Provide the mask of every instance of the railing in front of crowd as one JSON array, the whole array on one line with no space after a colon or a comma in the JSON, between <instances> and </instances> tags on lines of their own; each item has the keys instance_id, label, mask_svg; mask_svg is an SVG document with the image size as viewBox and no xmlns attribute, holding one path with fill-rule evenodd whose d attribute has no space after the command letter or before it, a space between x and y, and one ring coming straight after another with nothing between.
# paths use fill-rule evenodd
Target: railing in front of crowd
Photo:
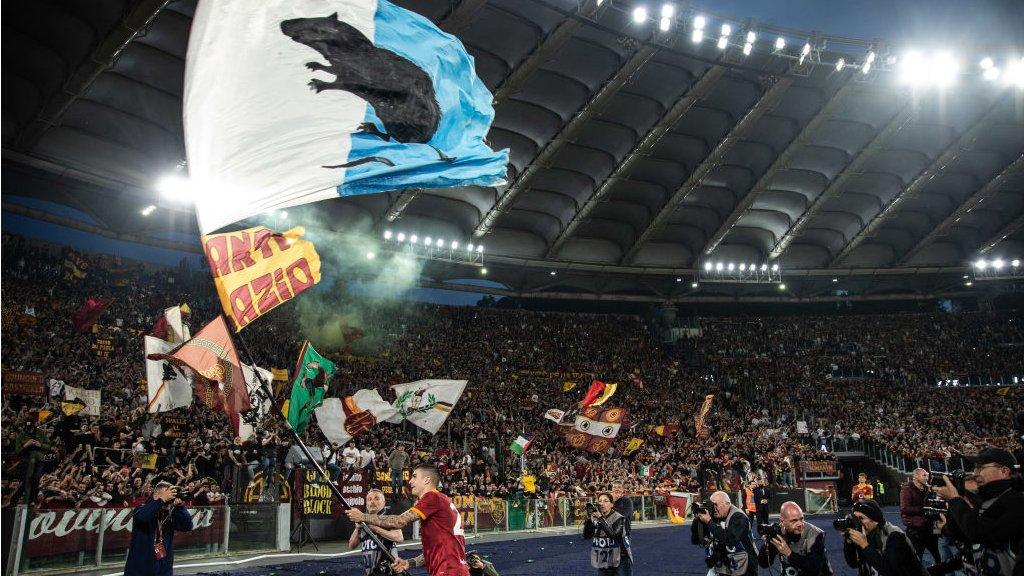
<instances>
[{"instance_id":1,"label":"railing in front of crowd","mask_svg":"<svg viewBox=\"0 0 1024 576\"><path fill-rule=\"evenodd\" d=\"M958 470L971 470L974 466L963 456L914 458L906 456L875 441L857 437L857 438L837 436L823 437L812 435L807 442L817 448L823 448L832 453L861 453L877 461L902 473L911 474L915 468L923 468L932 472L952 472Z\"/></svg>"},{"instance_id":2,"label":"railing in front of crowd","mask_svg":"<svg viewBox=\"0 0 1024 576\"><path fill-rule=\"evenodd\" d=\"M133 508L79 508L35 509L20 505L3 509L5 558L4 575L11 576L30 571L87 569L91 567L124 565L131 542ZM191 507L187 509L193 523L193 531L177 533L174 538L174 551L176 559L261 550L274 550L278 540L278 504L234 504L227 506Z\"/></svg>"}]
</instances>

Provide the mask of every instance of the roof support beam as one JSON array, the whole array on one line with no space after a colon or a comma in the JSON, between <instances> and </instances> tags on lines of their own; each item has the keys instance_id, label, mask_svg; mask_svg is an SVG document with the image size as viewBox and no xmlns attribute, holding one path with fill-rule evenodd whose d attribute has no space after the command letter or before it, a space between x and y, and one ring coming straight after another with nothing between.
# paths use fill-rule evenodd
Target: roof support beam
<instances>
[{"instance_id":1,"label":"roof support beam","mask_svg":"<svg viewBox=\"0 0 1024 576\"><path fill-rule=\"evenodd\" d=\"M115 26L107 36L100 41L90 54L66 80L60 90L41 106L35 117L20 131L12 145L13 150L24 152L32 151L47 130L58 122L74 101L86 93L95 80L106 70L111 67L118 56L142 29L148 26L160 11L171 0L140 0Z\"/></svg>"},{"instance_id":2,"label":"roof support beam","mask_svg":"<svg viewBox=\"0 0 1024 576\"><path fill-rule=\"evenodd\" d=\"M480 237L488 233L502 214L510 210L517 196L528 188L533 178L543 169L549 167L554 159L566 144L572 142L580 129L601 112L611 102L612 98L639 70L657 52L658 48L645 44L635 51L622 67L601 87L575 116L561 128L557 135L544 146L534 160L520 172L478 224L473 233L475 237Z\"/></svg>"},{"instance_id":3,"label":"roof support beam","mask_svg":"<svg viewBox=\"0 0 1024 576\"><path fill-rule=\"evenodd\" d=\"M742 199L705 244L700 253L707 255L712 253L736 224L751 208L757 199L773 181L778 171L789 169L801 149L819 130L822 125L833 117L849 93L853 91L856 85L853 79L858 72L854 71L847 76L842 87L834 93L777 158Z\"/></svg>"},{"instance_id":4,"label":"roof support beam","mask_svg":"<svg viewBox=\"0 0 1024 576\"><path fill-rule=\"evenodd\" d=\"M832 181L825 190L816 197L784 235L778 240L768 256L769 260L779 258L810 222L820 214L826 205L844 189L852 178L861 174L867 162L879 151L885 148L886 144L914 118L914 110L910 100L906 99L901 109L896 112L882 129L876 133L873 139L860 150L846 167Z\"/></svg>"},{"instance_id":5,"label":"roof support beam","mask_svg":"<svg viewBox=\"0 0 1024 576\"><path fill-rule=\"evenodd\" d=\"M870 220L846 245L830 263L830 267L835 266L850 254L868 238L873 236L877 230L891 214L895 213L898 207L909 199L918 197L927 184L942 173L965 152L972 148L976 140L984 134L1004 99L1001 92L993 100L984 114L967 130L946 147L942 153L911 182L893 197L891 201Z\"/></svg>"},{"instance_id":6,"label":"roof support beam","mask_svg":"<svg viewBox=\"0 0 1024 576\"><path fill-rule=\"evenodd\" d=\"M554 56L584 23L579 19L569 16L544 38L533 51L514 69L495 91L492 105L496 107L518 91L522 85L537 69ZM463 26L455 20L462 21L471 10L470 19L485 4L487 0L463 0L440 24L441 29L450 32ZM388 213L387 218L390 223L398 219L407 207L422 190L406 190ZM612 3L600 3L596 0L584 0L577 11L578 15L589 18L595 18Z\"/></svg>"},{"instance_id":7,"label":"roof support beam","mask_svg":"<svg viewBox=\"0 0 1024 576\"><path fill-rule=\"evenodd\" d=\"M666 203L620 260L620 264L631 263L640 249L663 224L668 220L689 194L699 187L712 170L720 165L728 153L736 143L745 139L753 126L765 115L772 111L781 100L786 91L794 82L794 78L788 75L780 78L769 88L761 96L740 120L719 143L683 184L675 190Z\"/></svg>"},{"instance_id":8,"label":"roof support beam","mask_svg":"<svg viewBox=\"0 0 1024 576\"><path fill-rule=\"evenodd\" d=\"M604 201L615 185L626 178L639 161L648 157L667 132L696 104L708 97L719 79L727 69L723 66L713 65L707 69L697 82L675 103L635 146L600 185L570 220L555 239L546 254L548 258L554 256L582 223L586 222L595 208Z\"/></svg>"},{"instance_id":9,"label":"roof support beam","mask_svg":"<svg viewBox=\"0 0 1024 576\"><path fill-rule=\"evenodd\" d=\"M978 250L979 254L985 254L996 247L1000 242L1024 227L1024 212L1017 217L1002 228L982 245Z\"/></svg>"},{"instance_id":10,"label":"roof support beam","mask_svg":"<svg viewBox=\"0 0 1024 576\"><path fill-rule=\"evenodd\" d=\"M963 217L999 192L1000 188L1006 179L1024 171L1024 155L1019 157L966 200L952 213L926 235L899 260L898 265L904 265L926 247L939 238L945 235L946 231Z\"/></svg>"}]
</instances>

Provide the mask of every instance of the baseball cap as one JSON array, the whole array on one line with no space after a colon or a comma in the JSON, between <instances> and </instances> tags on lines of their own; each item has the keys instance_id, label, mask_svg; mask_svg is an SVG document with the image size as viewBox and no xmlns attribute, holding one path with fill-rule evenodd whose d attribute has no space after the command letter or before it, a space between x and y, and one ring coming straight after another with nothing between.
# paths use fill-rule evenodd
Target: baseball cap
<instances>
[{"instance_id":1,"label":"baseball cap","mask_svg":"<svg viewBox=\"0 0 1024 576\"><path fill-rule=\"evenodd\" d=\"M989 464L996 464L1007 467L1011 469L1016 469L1018 463L1013 454L1006 450L994 447L990 447L982 450L975 456L967 458L977 466Z\"/></svg>"}]
</instances>

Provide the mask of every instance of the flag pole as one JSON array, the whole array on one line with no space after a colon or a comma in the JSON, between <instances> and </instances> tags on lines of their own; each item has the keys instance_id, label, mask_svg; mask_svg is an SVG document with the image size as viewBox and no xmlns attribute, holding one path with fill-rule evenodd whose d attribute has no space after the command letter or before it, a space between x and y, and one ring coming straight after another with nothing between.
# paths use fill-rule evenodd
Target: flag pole
<instances>
[{"instance_id":1,"label":"flag pole","mask_svg":"<svg viewBox=\"0 0 1024 576\"><path fill-rule=\"evenodd\" d=\"M305 456L321 476L328 480L327 484L335 496L346 510L355 508L347 502L338 485L332 482L323 467L318 463L289 420L284 416L275 396L270 383L265 380L258 370L253 369L253 373L258 380L262 389L268 396L272 406L271 411L278 414L283 420L286 428L297 445ZM361 529L377 546L382 555L387 558L389 562L394 562L399 559L381 540L378 534L372 531L365 522L359 522L356 530ZM238 331L236 336L251 364L257 366L254 357L247 344ZM404 576L409 572L402 572Z\"/></svg>"}]
</instances>

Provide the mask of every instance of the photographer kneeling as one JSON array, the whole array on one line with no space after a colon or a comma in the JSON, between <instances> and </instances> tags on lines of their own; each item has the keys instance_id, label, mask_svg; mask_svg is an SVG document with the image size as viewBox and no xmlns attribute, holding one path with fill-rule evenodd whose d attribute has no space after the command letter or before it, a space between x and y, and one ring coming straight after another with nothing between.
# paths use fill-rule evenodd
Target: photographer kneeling
<instances>
[{"instance_id":1,"label":"photographer kneeling","mask_svg":"<svg viewBox=\"0 0 1024 576\"><path fill-rule=\"evenodd\" d=\"M945 486L935 487L934 492L948 502L948 520L967 542L975 546L974 561L983 574L1011 575L1024 572L1020 566L1024 552L1024 495L1015 484L1014 472L1017 465L1015 457L1006 450L991 447L983 450L976 456L970 459L975 465L974 479L978 485L977 495L980 505L974 506L968 502L947 476L943 476Z\"/></svg>"},{"instance_id":2,"label":"photographer kneeling","mask_svg":"<svg viewBox=\"0 0 1024 576\"><path fill-rule=\"evenodd\" d=\"M745 513L730 503L729 496L724 492L719 491L711 495L709 510L698 505L694 505L695 519L702 524L694 523L695 537L700 532L707 531L707 537L695 538L708 548L707 562L709 569L708 576L719 574L734 576L754 575L757 573L756 552L752 539L749 521Z\"/></svg>"},{"instance_id":3,"label":"photographer kneeling","mask_svg":"<svg viewBox=\"0 0 1024 576\"><path fill-rule=\"evenodd\" d=\"M797 503L789 501L782 504L780 510L780 524L760 525L760 532L766 543L758 554L758 563L763 568L769 568L778 556L782 569L782 573L787 576L830 576L834 573L827 559L824 543L824 532L814 525L805 523L803 511Z\"/></svg>"},{"instance_id":4,"label":"photographer kneeling","mask_svg":"<svg viewBox=\"0 0 1024 576\"><path fill-rule=\"evenodd\" d=\"M631 555L629 539L625 529L625 518L615 511L611 493L603 492L598 495L596 508L592 503L587 503L587 509L590 514L585 523L583 534L584 538L592 541L591 560L592 566L598 570L598 576L615 576L618 572L619 563L631 561Z\"/></svg>"},{"instance_id":5,"label":"photographer kneeling","mask_svg":"<svg viewBox=\"0 0 1024 576\"><path fill-rule=\"evenodd\" d=\"M914 549L905 533L891 523L886 522L880 505L873 500L864 499L855 503L851 516L834 521L835 528L844 532L844 557L849 567L858 568L867 567L871 576L922 576L926 573Z\"/></svg>"}]
</instances>

